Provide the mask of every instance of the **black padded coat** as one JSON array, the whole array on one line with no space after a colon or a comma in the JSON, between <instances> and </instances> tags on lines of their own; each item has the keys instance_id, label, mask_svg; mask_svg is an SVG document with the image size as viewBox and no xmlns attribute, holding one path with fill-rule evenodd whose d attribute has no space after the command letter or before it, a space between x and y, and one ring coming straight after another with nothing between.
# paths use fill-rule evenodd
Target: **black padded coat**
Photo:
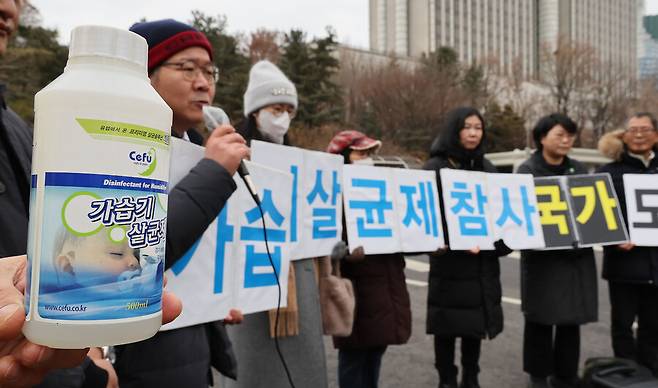
<instances>
[{"instance_id":1,"label":"black padded coat","mask_svg":"<svg viewBox=\"0 0 658 388\"><path fill-rule=\"evenodd\" d=\"M230 359L232 355L232 347L221 321L158 332L155 336L143 341L116 347L116 361L115 366L121 387L158 388L178 387L205 388L212 384L211 363L211 355L222 354ZM221 165L209 159L203 159L169 192L166 257L166 269L170 268L200 237L221 211L228 199L235 190L236 185L231 176ZM188 134L192 143L201 144L202 137L191 129ZM237 374L235 365L224 365L219 368L233 368L233 372Z\"/></svg>"},{"instance_id":2,"label":"black padded coat","mask_svg":"<svg viewBox=\"0 0 658 388\"><path fill-rule=\"evenodd\" d=\"M507 254L511 251L498 241L495 251L481 251L476 255L465 251L449 250L441 255L430 254L430 265L427 320L427 333L442 336L473 337L478 338L493 338L503 330L503 312L501 304L502 292L500 278L500 266L499 257ZM492 172L496 172L495 167L483 157L480 163L465 164L445 155L440 154L433 157L425 164L424 169L436 171L439 193L442 193L439 171L443 168L452 168ZM442 197L440 199L442 210L444 205ZM444 219L443 230L447 230Z\"/></svg>"},{"instance_id":3,"label":"black padded coat","mask_svg":"<svg viewBox=\"0 0 658 388\"><path fill-rule=\"evenodd\" d=\"M521 255L521 285L522 307L525 317L529 321L546 325L575 325L598 321L598 298L596 265L593 251L590 247L580 249L552 250L524 250ZM518 168L518 173L529 173L536 177L547 176L586 174L587 168L579 162L567 157L560 166L547 165L540 152L536 152Z\"/></svg>"}]
</instances>

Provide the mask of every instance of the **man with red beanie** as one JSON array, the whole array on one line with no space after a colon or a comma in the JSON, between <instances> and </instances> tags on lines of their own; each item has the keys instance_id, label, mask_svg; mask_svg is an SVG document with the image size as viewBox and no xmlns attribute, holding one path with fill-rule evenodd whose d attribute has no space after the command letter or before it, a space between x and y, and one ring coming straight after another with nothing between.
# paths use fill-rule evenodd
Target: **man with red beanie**
<instances>
[{"instance_id":1,"label":"man with red beanie","mask_svg":"<svg viewBox=\"0 0 658 388\"><path fill-rule=\"evenodd\" d=\"M200 144L201 138L196 139L197 133L193 128L203 123L202 106L212 103L215 92L215 84L217 80L217 70L213 63L213 57L212 48L206 36L189 25L170 19L156 21L136 23L129 29L146 39L149 47L148 56L148 72L153 86L172 109L174 114L173 118L172 135L181 138L188 139L195 143Z\"/></svg>"},{"instance_id":2,"label":"man with red beanie","mask_svg":"<svg viewBox=\"0 0 658 388\"><path fill-rule=\"evenodd\" d=\"M191 26L171 19L137 23L129 29L144 37L148 44L148 70L152 85L173 111L172 135L202 145L203 137L194 129L203 123L202 107L213 102L218 72L212 61L212 48L207 38ZM205 388L212 384L211 364L230 377L236 378L236 367L227 335L221 322L213 322L173 330L160 332L148 340L116 347L116 369L121 387L161 387ZM205 145L205 157L170 191L167 230L166 269L170 268L198 240L209 225L218 215L236 187L232 178L242 159L249 156L249 150L243 138L229 125L223 125L213 130ZM234 311L225 321L239 321L243 318L239 312Z\"/></svg>"}]
</instances>

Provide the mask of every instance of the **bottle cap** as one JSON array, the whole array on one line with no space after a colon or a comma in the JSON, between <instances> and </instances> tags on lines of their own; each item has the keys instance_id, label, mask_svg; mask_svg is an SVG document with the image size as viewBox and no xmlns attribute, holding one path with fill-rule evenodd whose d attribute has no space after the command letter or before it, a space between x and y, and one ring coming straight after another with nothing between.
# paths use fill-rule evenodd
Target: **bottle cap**
<instances>
[{"instance_id":1,"label":"bottle cap","mask_svg":"<svg viewBox=\"0 0 658 388\"><path fill-rule=\"evenodd\" d=\"M112 27L91 25L75 27L71 34L71 40L69 48L69 58L84 56L99 56L117 58L132 62L146 69L148 56L148 45L144 38L133 32Z\"/></svg>"}]
</instances>

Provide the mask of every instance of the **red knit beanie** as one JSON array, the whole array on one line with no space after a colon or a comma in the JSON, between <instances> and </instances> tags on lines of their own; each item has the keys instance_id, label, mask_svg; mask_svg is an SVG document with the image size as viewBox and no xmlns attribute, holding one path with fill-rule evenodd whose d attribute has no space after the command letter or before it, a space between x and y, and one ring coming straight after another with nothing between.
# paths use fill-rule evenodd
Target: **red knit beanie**
<instances>
[{"instance_id":1,"label":"red knit beanie","mask_svg":"<svg viewBox=\"0 0 658 388\"><path fill-rule=\"evenodd\" d=\"M153 70L172 56L181 51L187 48L196 46L204 48L208 53L212 61L213 56L212 47L206 36L191 26L171 19L165 19L156 21L135 23L129 30L145 38L148 44L149 49L148 54L148 71L150 75Z\"/></svg>"}]
</instances>

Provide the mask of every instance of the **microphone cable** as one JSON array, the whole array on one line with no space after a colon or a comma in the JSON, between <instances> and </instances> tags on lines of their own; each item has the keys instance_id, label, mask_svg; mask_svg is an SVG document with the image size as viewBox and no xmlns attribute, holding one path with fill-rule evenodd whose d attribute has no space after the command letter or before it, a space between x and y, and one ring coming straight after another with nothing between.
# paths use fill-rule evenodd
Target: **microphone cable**
<instances>
[{"instance_id":1,"label":"microphone cable","mask_svg":"<svg viewBox=\"0 0 658 388\"><path fill-rule=\"evenodd\" d=\"M283 366L289 383L291 388L295 388L290 371L280 348L278 336L279 319L280 313L282 291L278 273L270 252L264 213L261 203L254 185L247 168L243 161L241 161L238 170L238 174L245 184L247 190L256 204L260 212L267 255L276 280L278 293L277 304L275 319L274 337L275 347L279 358ZM211 131L221 124L230 124L228 116L221 108L207 105L202 108L205 124L209 131Z\"/></svg>"},{"instance_id":2,"label":"microphone cable","mask_svg":"<svg viewBox=\"0 0 658 388\"><path fill-rule=\"evenodd\" d=\"M290 371L280 348L278 336L279 319L280 313L282 291L281 290L281 285L279 279L279 274L271 256L267 235L264 213L260 201L255 193L251 192L250 187L248 189L260 211L263 230L266 249L269 261L274 273L277 285L278 293L278 298L275 319L274 337L275 347L280 360L284 368L290 387L295 388L295 386Z\"/></svg>"}]
</instances>

